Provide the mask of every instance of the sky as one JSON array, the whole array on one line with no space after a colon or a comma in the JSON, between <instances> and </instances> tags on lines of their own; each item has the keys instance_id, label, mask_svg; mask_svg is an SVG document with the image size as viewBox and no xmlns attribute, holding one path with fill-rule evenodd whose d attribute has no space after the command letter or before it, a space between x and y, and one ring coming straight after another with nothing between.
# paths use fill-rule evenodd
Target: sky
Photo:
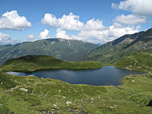
<instances>
[{"instance_id":1,"label":"sky","mask_svg":"<svg viewBox=\"0 0 152 114\"><path fill-rule=\"evenodd\" d=\"M126 34L132 34L140 31L144 31L152 27L152 10L151 3L152 5L152 0L0 0L0 44L14 44L19 42L32 41L50 38L59 38L79 40L85 41L93 43L102 44L113 40L122 36Z\"/></svg>"}]
</instances>

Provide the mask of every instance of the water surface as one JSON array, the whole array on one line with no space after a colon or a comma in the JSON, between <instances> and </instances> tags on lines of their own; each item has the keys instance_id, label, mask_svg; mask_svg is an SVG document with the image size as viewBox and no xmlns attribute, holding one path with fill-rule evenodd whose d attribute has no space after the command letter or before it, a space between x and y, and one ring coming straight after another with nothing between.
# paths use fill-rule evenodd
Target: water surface
<instances>
[{"instance_id":1,"label":"water surface","mask_svg":"<svg viewBox=\"0 0 152 114\"><path fill-rule=\"evenodd\" d=\"M19 76L19 75L23 76L32 75L36 76L40 78L48 78L61 80L72 84L80 84L97 85L122 85L121 80L124 76L132 74L144 74L140 72L126 70L117 68L113 66L105 66L99 69L93 70L68 70L64 69L58 70L46 70L38 71L28 74L20 72L7 72L8 74L15 75Z\"/></svg>"}]
</instances>

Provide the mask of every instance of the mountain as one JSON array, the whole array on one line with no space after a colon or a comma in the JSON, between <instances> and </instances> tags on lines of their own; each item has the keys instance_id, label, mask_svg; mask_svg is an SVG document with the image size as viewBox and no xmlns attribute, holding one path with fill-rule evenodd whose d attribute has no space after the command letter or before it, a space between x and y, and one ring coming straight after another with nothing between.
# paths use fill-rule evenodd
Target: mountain
<instances>
[{"instance_id":1,"label":"mountain","mask_svg":"<svg viewBox=\"0 0 152 114\"><path fill-rule=\"evenodd\" d=\"M52 69L77 69L75 70L84 69L94 69L101 68L102 66L102 64L98 62L90 61L77 62L65 61L58 59L55 58L47 55L28 55L21 57L8 60L0 67L1 69L2 70L7 71L11 71L28 72L32 72L37 70Z\"/></svg>"},{"instance_id":2,"label":"mountain","mask_svg":"<svg viewBox=\"0 0 152 114\"><path fill-rule=\"evenodd\" d=\"M147 72L151 72L152 70L152 53L148 53L138 52L139 53L135 53L129 56L122 58L116 63L116 67L127 69L129 70L133 70Z\"/></svg>"},{"instance_id":3,"label":"mountain","mask_svg":"<svg viewBox=\"0 0 152 114\"><path fill-rule=\"evenodd\" d=\"M0 45L0 64L3 64L6 60L19 57L26 55L49 55L63 60L74 61L80 61L84 60L91 61L98 61L105 64L113 64L117 62L120 58L131 55L132 53L139 52L145 52L152 53L152 27L151 29L137 33L128 35L125 35L111 42L109 42L100 46L99 45L81 41L75 40L69 40L53 38L50 39L40 40L32 42L27 42L21 43L14 45Z\"/></svg>"},{"instance_id":4,"label":"mountain","mask_svg":"<svg viewBox=\"0 0 152 114\"><path fill-rule=\"evenodd\" d=\"M117 62L120 58L131 55L132 53L139 52L145 52L152 53L152 28L146 31L141 32L130 35L125 35L111 42L109 42L90 51L89 51L85 57L85 60L92 60L99 61L106 64L112 64Z\"/></svg>"},{"instance_id":5,"label":"mountain","mask_svg":"<svg viewBox=\"0 0 152 114\"><path fill-rule=\"evenodd\" d=\"M50 39L40 40L32 42L27 42L21 43L14 45L0 45L0 64L4 63L7 60L13 58L15 58L26 55L48 55L61 59L66 60L74 60L71 58L75 58L75 56L71 56L72 55L80 54L78 55L80 55L92 49L97 47L98 45L86 42L75 40L68 40L62 39L52 38ZM69 55L70 57L69 59L68 59Z\"/></svg>"}]
</instances>

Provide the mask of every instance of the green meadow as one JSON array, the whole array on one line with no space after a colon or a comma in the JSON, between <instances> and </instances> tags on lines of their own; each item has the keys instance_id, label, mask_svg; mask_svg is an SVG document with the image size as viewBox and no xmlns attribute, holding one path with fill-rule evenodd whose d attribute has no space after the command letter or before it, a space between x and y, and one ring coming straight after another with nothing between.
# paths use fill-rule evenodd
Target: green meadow
<instances>
[{"instance_id":1,"label":"green meadow","mask_svg":"<svg viewBox=\"0 0 152 114\"><path fill-rule=\"evenodd\" d=\"M130 75L123 78L122 81L123 85L117 86L102 86L80 85L71 84L61 81L52 79L48 79L38 78L34 76L14 76L6 74L4 71L30 71L39 70L41 66L39 66L43 60L41 61L37 60L37 66L33 67L34 61L32 63L29 59L27 61L24 56L23 58L15 59L7 61L4 65L1 66L0 79L0 114L74 114L78 113L79 114L152 114L152 107L147 106L152 99L152 77L151 66L148 64L149 67L146 69L147 73L140 75ZM68 63L66 67L64 63L61 62L61 67L57 67L57 64L51 68L69 68ZM82 68L81 64L70 62L70 64L75 64L74 69L78 69ZM144 59L146 57L150 59L152 58L151 54L143 53ZM137 63L133 70L144 71L137 68L139 67L144 68ZM127 59L123 59L115 66L119 66L121 61L121 63ZM137 56L131 55L137 60ZM27 64L29 60L31 65L31 66ZM22 67L18 67L17 65L21 65L22 63ZM28 66L33 70L30 70L27 68ZM42 68L50 68L49 66ZM99 64L100 68L103 65ZM90 65L84 68L89 68ZM127 66L122 68L128 68ZM25 65L23 59L24 57Z\"/></svg>"}]
</instances>

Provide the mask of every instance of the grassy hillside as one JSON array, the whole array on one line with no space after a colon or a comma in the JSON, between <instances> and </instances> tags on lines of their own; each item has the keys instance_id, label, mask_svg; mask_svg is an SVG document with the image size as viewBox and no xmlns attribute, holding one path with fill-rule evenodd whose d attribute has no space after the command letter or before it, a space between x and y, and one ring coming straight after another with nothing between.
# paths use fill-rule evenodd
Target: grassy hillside
<instances>
[{"instance_id":1,"label":"grassy hillside","mask_svg":"<svg viewBox=\"0 0 152 114\"><path fill-rule=\"evenodd\" d=\"M39 78L32 76L12 76L0 71L0 114L34 114L38 113L39 114L45 113L66 114L73 114L77 113L88 114L152 114L152 107L147 106L152 99L152 71L151 60L152 54L146 53L137 53L127 57L130 59L124 59L120 60L117 65L125 65L121 68L131 64L133 69L129 70L135 70L139 68L145 68L148 73L141 75L130 75L123 78L122 81L123 85L119 86L100 86L80 85L70 84L62 81L51 79L47 79ZM8 70L14 70L18 69L20 71L27 70L25 71L30 71L49 67L54 68L61 68L65 67L69 68L74 68L74 65L76 69L80 68L84 68L84 63L77 63L64 61L48 56L25 56L15 59L9 60L1 67L3 71ZM86 62L85 66L91 67L90 63ZM97 64L101 66L100 62Z\"/></svg>"},{"instance_id":2,"label":"grassy hillside","mask_svg":"<svg viewBox=\"0 0 152 114\"><path fill-rule=\"evenodd\" d=\"M24 56L19 58L12 59L5 62L0 68L1 70L6 71L19 71L30 72L38 70L47 69L94 69L102 67L102 64L98 62L89 61L79 62L75 62L65 61L58 59L55 58L50 56L44 55L26 55L28 56Z\"/></svg>"},{"instance_id":3,"label":"grassy hillside","mask_svg":"<svg viewBox=\"0 0 152 114\"><path fill-rule=\"evenodd\" d=\"M11 76L0 71L0 114L37 114L48 113L53 114L51 113L60 114L73 114L77 113L88 114L152 114L152 107L146 106L152 99L152 74L140 75L133 75L125 77L122 81L125 85L115 87L111 86L99 86L79 85L75 85L64 82L58 80L48 79L43 79L32 76Z\"/></svg>"},{"instance_id":4,"label":"grassy hillside","mask_svg":"<svg viewBox=\"0 0 152 114\"><path fill-rule=\"evenodd\" d=\"M150 29L144 32L141 32L129 35L125 35L111 42L109 42L92 50L86 55L85 60L88 60L99 61L106 64L112 63L112 64L117 62L120 58L131 55L132 53L139 52L143 52L152 53L152 29Z\"/></svg>"},{"instance_id":5,"label":"grassy hillside","mask_svg":"<svg viewBox=\"0 0 152 114\"><path fill-rule=\"evenodd\" d=\"M131 70L141 71L148 72L148 71L151 72L152 70L152 55L151 53L147 53L139 52L140 53L135 53L130 56L125 57L121 59L120 60L116 65L117 67L122 68L128 69Z\"/></svg>"},{"instance_id":6,"label":"grassy hillside","mask_svg":"<svg viewBox=\"0 0 152 114\"><path fill-rule=\"evenodd\" d=\"M68 40L62 39L52 38L50 39L40 40L32 42L18 43L20 44L12 45L0 46L0 64L4 63L6 60L23 56L28 55L49 55L54 57L57 58L65 60L79 60L79 58L75 58L75 56L79 54L80 56L78 57L81 57L81 54L84 54L85 52L97 47L98 45L86 42L75 40Z\"/></svg>"}]
</instances>

